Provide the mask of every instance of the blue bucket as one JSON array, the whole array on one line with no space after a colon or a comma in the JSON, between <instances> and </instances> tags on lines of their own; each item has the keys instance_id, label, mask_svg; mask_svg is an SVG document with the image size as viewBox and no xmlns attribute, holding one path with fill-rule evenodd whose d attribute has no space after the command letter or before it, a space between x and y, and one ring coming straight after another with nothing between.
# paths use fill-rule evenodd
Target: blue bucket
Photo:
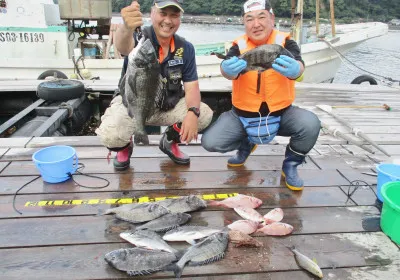
<instances>
[{"instance_id":1,"label":"blue bucket","mask_svg":"<svg viewBox=\"0 0 400 280\"><path fill-rule=\"evenodd\" d=\"M383 201L383 197L381 193L381 189L384 184L388 182L399 181L400 181L400 165L387 163L382 163L384 164L378 164L376 168L378 172L377 181L377 194L378 198L382 203Z\"/></svg>"},{"instance_id":2,"label":"blue bucket","mask_svg":"<svg viewBox=\"0 0 400 280\"><path fill-rule=\"evenodd\" d=\"M32 158L42 177L43 181L50 183L57 183L65 181L70 178L69 173L72 174L76 172L78 165L78 158L75 149L69 146L58 145L45 148L38 151L33 154Z\"/></svg>"}]
</instances>

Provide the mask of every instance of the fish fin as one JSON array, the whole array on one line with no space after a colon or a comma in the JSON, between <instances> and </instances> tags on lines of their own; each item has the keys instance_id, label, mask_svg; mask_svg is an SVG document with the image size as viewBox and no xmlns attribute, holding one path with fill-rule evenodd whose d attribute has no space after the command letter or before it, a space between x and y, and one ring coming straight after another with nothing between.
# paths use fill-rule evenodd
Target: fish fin
<instances>
[{"instance_id":1,"label":"fish fin","mask_svg":"<svg viewBox=\"0 0 400 280\"><path fill-rule=\"evenodd\" d=\"M220 59L226 59L226 55L225 55L221 53L216 52L212 52L211 55L215 55L216 56Z\"/></svg>"},{"instance_id":2,"label":"fish fin","mask_svg":"<svg viewBox=\"0 0 400 280\"><path fill-rule=\"evenodd\" d=\"M312 261L316 264L318 265L316 258L313 258Z\"/></svg>"},{"instance_id":3,"label":"fish fin","mask_svg":"<svg viewBox=\"0 0 400 280\"><path fill-rule=\"evenodd\" d=\"M195 245L196 243L197 242L193 239L189 239L185 240L186 242L192 245Z\"/></svg>"},{"instance_id":4,"label":"fish fin","mask_svg":"<svg viewBox=\"0 0 400 280\"><path fill-rule=\"evenodd\" d=\"M101 216L113 213L109 211L111 210L109 209L105 210L101 209L98 209L97 215L96 213L95 216Z\"/></svg>"},{"instance_id":5,"label":"fish fin","mask_svg":"<svg viewBox=\"0 0 400 280\"><path fill-rule=\"evenodd\" d=\"M178 263L172 264L168 266L169 269L167 270L171 270L173 271L176 278L177 279L179 279L181 277L183 270L183 266L185 265L181 266L178 261Z\"/></svg>"},{"instance_id":6,"label":"fish fin","mask_svg":"<svg viewBox=\"0 0 400 280\"><path fill-rule=\"evenodd\" d=\"M145 135L135 135L134 138L134 143L137 144L142 143L143 145L148 146L149 144L149 140L148 135L144 134Z\"/></svg>"},{"instance_id":7,"label":"fish fin","mask_svg":"<svg viewBox=\"0 0 400 280\"><path fill-rule=\"evenodd\" d=\"M180 250L176 250L174 249L173 253L174 253L177 259L181 259L183 255L187 252L187 249Z\"/></svg>"}]
</instances>

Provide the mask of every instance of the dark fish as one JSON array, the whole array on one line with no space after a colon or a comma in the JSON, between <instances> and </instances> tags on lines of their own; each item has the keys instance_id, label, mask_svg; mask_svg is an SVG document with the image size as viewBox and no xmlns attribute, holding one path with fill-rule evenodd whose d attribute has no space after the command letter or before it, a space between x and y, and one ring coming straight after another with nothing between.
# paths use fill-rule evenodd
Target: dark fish
<instances>
[{"instance_id":1,"label":"dark fish","mask_svg":"<svg viewBox=\"0 0 400 280\"><path fill-rule=\"evenodd\" d=\"M272 64L274 63L275 59L281 55L285 55L293 58L293 55L287 50L280 45L276 44L263 44L240 55L238 58L244 59L247 63L247 67L241 72L242 74L251 71L264 71L268 69L272 68ZM226 59L226 56L219 53L214 53L218 58L222 59Z\"/></svg>"},{"instance_id":2,"label":"dark fish","mask_svg":"<svg viewBox=\"0 0 400 280\"><path fill-rule=\"evenodd\" d=\"M135 127L134 140L135 144L141 143L145 145L149 145L149 139L145 129L145 124L146 120L151 114L154 107L154 102L156 95L162 90L162 84L160 72L160 65L158 61L156 52L149 39L142 38L134 49L129 55L127 70L123 80L121 81L120 90L123 102L128 111L129 116L135 119Z\"/></svg>"},{"instance_id":3,"label":"dark fish","mask_svg":"<svg viewBox=\"0 0 400 280\"><path fill-rule=\"evenodd\" d=\"M140 206L126 211L120 211L116 212L115 217L121 220L122 220L133 223L140 223L150 221L169 213L171 212L166 208L160 205L152 203L148 203L150 204L140 204Z\"/></svg>"},{"instance_id":4,"label":"dark fish","mask_svg":"<svg viewBox=\"0 0 400 280\"><path fill-rule=\"evenodd\" d=\"M172 214L167 214L162 216L136 228L138 230L144 229L148 229L157 232L164 232L175 228L181 225L186 223L190 220L191 216L191 215L184 213L170 213Z\"/></svg>"},{"instance_id":5,"label":"dark fish","mask_svg":"<svg viewBox=\"0 0 400 280\"><path fill-rule=\"evenodd\" d=\"M204 200L195 195L190 195L188 196L184 196L179 198L171 199L167 199L159 201L156 203L168 208L171 212L172 213L177 213L190 212L205 208L206 208L207 204Z\"/></svg>"},{"instance_id":6,"label":"dark fish","mask_svg":"<svg viewBox=\"0 0 400 280\"><path fill-rule=\"evenodd\" d=\"M189 265L194 266L198 266L203 265L217 261L223 258L228 244L228 232L220 232L209 236L202 241L190 247L182 257L176 264L176 267L174 268L175 276L179 279L181 275L185 264L189 262Z\"/></svg>"},{"instance_id":7,"label":"dark fish","mask_svg":"<svg viewBox=\"0 0 400 280\"><path fill-rule=\"evenodd\" d=\"M176 261L176 256L172 253L155 250L150 250L139 248L129 248L125 249L121 249L115 250L110 252L105 255L105 260L112 266L117 269L122 271L126 271L128 275L132 276L150 274L159 271L164 270L167 266Z\"/></svg>"}]
</instances>

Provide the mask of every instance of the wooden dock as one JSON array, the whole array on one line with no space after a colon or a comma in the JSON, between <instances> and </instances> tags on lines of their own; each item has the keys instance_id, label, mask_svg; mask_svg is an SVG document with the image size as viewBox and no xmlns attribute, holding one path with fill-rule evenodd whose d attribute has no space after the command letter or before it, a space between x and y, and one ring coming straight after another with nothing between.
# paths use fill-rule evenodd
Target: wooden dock
<instances>
[{"instance_id":1,"label":"wooden dock","mask_svg":"<svg viewBox=\"0 0 400 280\"><path fill-rule=\"evenodd\" d=\"M115 172L112 163L108 164L106 158L108 152L100 143L98 137L30 138L0 138L0 279L126 279L127 275L112 268L104 260L104 254L115 249L132 246L119 238L119 233L135 227L131 224L120 221L112 216L97 216L99 212L122 203L170 196L194 194L204 195L208 198L222 198L228 194L239 193L253 195L263 200L263 204L258 210L262 215L275 207L282 207L285 213L284 222L294 225L294 233L285 237L256 237L264 246L260 248L235 248L230 244L223 260L201 267L185 267L182 277L189 279L270 279L275 280L292 279L301 280L315 278L298 267L291 252L285 247L294 245L303 254L316 259L324 274L324 279L389 279L400 279L400 249L379 228L380 211L376 206L376 197L368 185L376 190L376 177L363 173L373 173L376 163L396 161L400 158L400 91L378 86L328 85L316 85L298 84L296 105L309 109L318 114L323 122L360 142L349 130L327 114L316 108L317 103L333 106L335 112L363 131L391 154L390 159L369 145L366 145L377 153L372 154L344 140L322 132L316 145L299 171L305 182L305 189L301 192L290 191L282 183L280 173L287 138L277 137L272 144L258 147L242 168L227 168L226 161L231 154L208 153L197 143L181 148L191 156L191 166L177 166L158 149L159 136L151 136L151 147L135 147L129 171ZM58 184L44 184L30 157L40 148L56 144L69 145L76 148L79 160L85 167L81 172L109 179L110 185L103 189L90 189L77 186L71 180ZM193 212L191 224L215 226L223 226L241 218L231 209L209 207L203 211ZM74 174L74 179L81 184L94 187L104 184L99 179ZM173 272L159 272L140 279L174 279ZM20 214L13 209L13 199L16 191L31 180L16 196L15 205ZM360 185L350 198L346 195L355 183ZM377 106L387 104L392 108L389 112ZM189 245L177 243L174 247L182 249Z\"/></svg>"}]
</instances>

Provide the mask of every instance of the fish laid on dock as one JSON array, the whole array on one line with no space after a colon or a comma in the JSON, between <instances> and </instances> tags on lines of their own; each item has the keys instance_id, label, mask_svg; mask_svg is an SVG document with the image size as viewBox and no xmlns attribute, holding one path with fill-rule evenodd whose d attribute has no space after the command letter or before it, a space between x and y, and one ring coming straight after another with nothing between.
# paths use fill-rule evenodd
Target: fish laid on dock
<instances>
[{"instance_id":1,"label":"fish laid on dock","mask_svg":"<svg viewBox=\"0 0 400 280\"><path fill-rule=\"evenodd\" d=\"M200 242L190 247L182 257L176 264L175 274L177 278L180 278L185 264L189 262L189 265L194 266L198 266L203 265L217 261L223 258L228 244L228 232L220 232L211 235Z\"/></svg>"},{"instance_id":2,"label":"fish laid on dock","mask_svg":"<svg viewBox=\"0 0 400 280\"><path fill-rule=\"evenodd\" d=\"M234 244L235 247L263 247L263 243L250 236L249 235L237 230L230 230L228 234L229 234L229 241Z\"/></svg>"},{"instance_id":3,"label":"fish laid on dock","mask_svg":"<svg viewBox=\"0 0 400 280\"><path fill-rule=\"evenodd\" d=\"M293 55L287 50L280 45L276 44L263 44L242 54L238 57L245 60L247 62L247 66L241 73L245 73L249 71L264 71L272 68L272 64L274 63L275 59L281 55L285 55L293 58ZM222 59L226 59L226 56L218 53L214 53L217 57Z\"/></svg>"},{"instance_id":4,"label":"fish laid on dock","mask_svg":"<svg viewBox=\"0 0 400 280\"><path fill-rule=\"evenodd\" d=\"M195 195L188 195L190 196L185 196L177 198L161 200L156 203L167 208L172 212L170 213L179 213L190 212L206 208L207 207L207 203L202 199Z\"/></svg>"},{"instance_id":5,"label":"fish laid on dock","mask_svg":"<svg viewBox=\"0 0 400 280\"><path fill-rule=\"evenodd\" d=\"M281 236L287 235L293 232L293 226L290 225L286 223L279 222L275 222L271 224L268 224L258 229L255 233L258 236L262 235Z\"/></svg>"},{"instance_id":6,"label":"fish laid on dock","mask_svg":"<svg viewBox=\"0 0 400 280\"><path fill-rule=\"evenodd\" d=\"M267 224L271 224L275 222L281 222L284 216L283 210L280 208L275 208L264 215L264 222Z\"/></svg>"},{"instance_id":7,"label":"fish laid on dock","mask_svg":"<svg viewBox=\"0 0 400 280\"><path fill-rule=\"evenodd\" d=\"M127 108L129 116L135 120L135 127L134 140L135 144L141 143L145 145L149 145L149 139L145 129L145 124L146 120L151 114L154 107L156 97L162 90L162 84L160 72L160 65L158 61L156 52L150 40L143 37L138 44L128 56L128 64L126 74L121 82L120 89L123 103Z\"/></svg>"},{"instance_id":8,"label":"fish laid on dock","mask_svg":"<svg viewBox=\"0 0 400 280\"><path fill-rule=\"evenodd\" d=\"M169 213L171 212L166 208L160 205L153 203L149 203L147 204L140 204L136 207L130 210L124 211L118 211L115 215L115 217L121 220L133 223L138 223L147 222L153 220Z\"/></svg>"},{"instance_id":9,"label":"fish laid on dock","mask_svg":"<svg viewBox=\"0 0 400 280\"><path fill-rule=\"evenodd\" d=\"M259 224L260 223L255 221L249 220L239 220L232 223L227 226L229 229L239 231L245 234L250 234L254 232L258 229Z\"/></svg>"},{"instance_id":10,"label":"fish laid on dock","mask_svg":"<svg viewBox=\"0 0 400 280\"><path fill-rule=\"evenodd\" d=\"M312 260L295 249L294 247L290 248L288 247L294 254L297 264L302 268L308 271L314 275L320 277L318 278L323 278L323 273L320 267Z\"/></svg>"},{"instance_id":11,"label":"fish laid on dock","mask_svg":"<svg viewBox=\"0 0 400 280\"><path fill-rule=\"evenodd\" d=\"M233 210L243 218L249 220L260 223L263 222L264 222L264 218L260 213L255 210L251 208L245 207L237 207Z\"/></svg>"},{"instance_id":12,"label":"fish laid on dock","mask_svg":"<svg viewBox=\"0 0 400 280\"><path fill-rule=\"evenodd\" d=\"M194 240L200 239L221 231L221 229L214 228L202 226L183 226L166 232L163 238L164 240L169 241L185 241L191 244L193 244L196 242Z\"/></svg>"},{"instance_id":13,"label":"fish laid on dock","mask_svg":"<svg viewBox=\"0 0 400 280\"><path fill-rule=\"evenodd\" d=\"M105 255L105 259L110 265L119 270L127 272L130 276L151 274L155 272L164 270L168 266L173 263L177 259L175 254L167 252L155 250L150 250L139 248L129 248L125 249L118 249L110 252Z\"/></svg>"},{"instance_id":14,"label":"fish laid on dock","mask_svg":"<svg viewBox=\"0 0 400 280\"><path fill-rule=\"evenodd\" d=\"M159 250L168 252L172 253L176 255L177 251L170 246L156 233L152 231L148 230L138 230L131 232L131 231L119 233L121 238L138 247L154 250Z\"/></svg>"},{"instance_id":15,"label":"fish laid on dock","mask_svg":"<svg viewBox=\"0 0 400 280\"><path fill-rule=\"evenodd\" d=\"M190 215L186 213L170 213L148 222L136 228L137 230L144 229L148 229L157 232L164 232L175 228L186 223L191 219L191 215Z\"/></svg>"},{"instance_id":16,"label":"fish laid on dock","mask_svg":"<svg viewBox=\"0 0 400 280\"><path fill-rule=\"evenodd\" d=\"M220 206L230 208L244 207L253 208L257 208L262 204L262 200L252 196L242 195L244 194L239 194L236 196L227 198L221 201L217 201L211 200L208 203L209 206Z\"/></svg>"}]
</instances>

